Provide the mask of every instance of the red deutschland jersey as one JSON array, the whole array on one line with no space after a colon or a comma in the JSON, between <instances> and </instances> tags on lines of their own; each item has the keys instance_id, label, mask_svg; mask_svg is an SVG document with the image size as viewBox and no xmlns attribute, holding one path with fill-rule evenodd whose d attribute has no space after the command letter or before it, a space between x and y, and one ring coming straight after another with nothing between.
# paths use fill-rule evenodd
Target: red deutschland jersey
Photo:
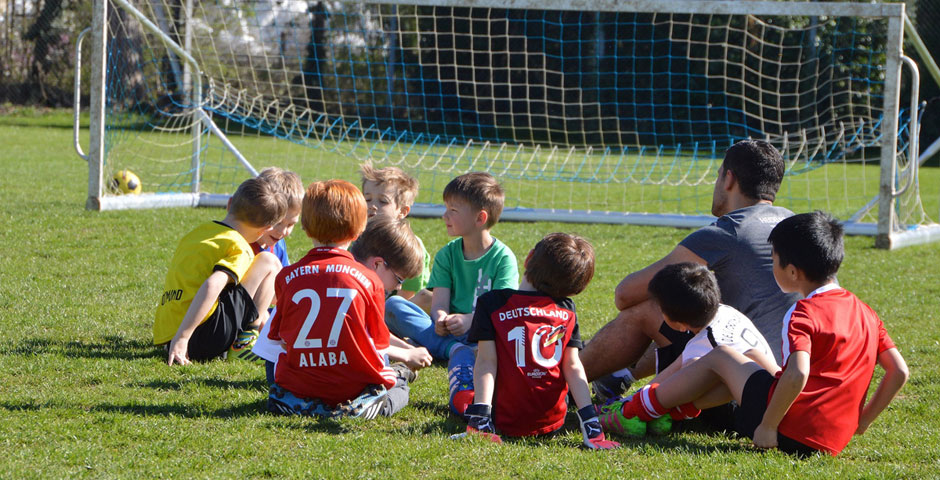
<instances>
[{"instance_id":1,"label":"red deutschland jersey","mask_svg":"<svg viewBox=\"0 0 940 480\"><path fill-rule=\"evenodd\" d=\"M470 341L494 341L497 353L497 368L493 407L493 420L498 431L509 436L527 436L549 433L563 426L567 409L566 396L569 389L561 368L567 347L582 348L573 301L569 299L558 301L537 292L502 289L488 292L478 298L471 328L468 335Z\"/></svg>"},{"instance_id":2,"label":"red deutschland jersey","mask_svg":"<svg viewBox=\"0 0 940 480\"><path fill-rule=\"evenodd\" d=\"M358 396L369 384L377 384L392 387L396 381L394 371L388 368L380 351L389 347L389 332L384 322L384 287L376 274L354 260L349 251L327 247L313 248L301 261L281 269L275 280L277 311L272 319L268 337L274 341L284 341L286 352L279 356L276 366L275 381L299 397L318 398L332 406Z\"/></svg>"},{"instance_id":3,"label":"red deutschland jersey","mask_svg":"<svg viewBox=\"0 0 940 480\"><path fill-rule=\"evenodd\" d=\"M807 382L778 427L780 433L806 445L835 455L843 450L857 429L859 418L873 374L878 354L895 346L875 311L850 292L834 284L829 284L816 290L793 306L784 318L784 334L783 343L784 369L790 355L798 350L810 353L810 370Z\"/></svg>"}]
</instances>

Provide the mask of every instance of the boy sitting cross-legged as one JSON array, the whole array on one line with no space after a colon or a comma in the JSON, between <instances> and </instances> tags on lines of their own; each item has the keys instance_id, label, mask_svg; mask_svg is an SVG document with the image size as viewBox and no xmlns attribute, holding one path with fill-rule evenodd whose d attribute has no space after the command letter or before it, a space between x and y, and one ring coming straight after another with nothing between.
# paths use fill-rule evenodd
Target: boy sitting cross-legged
<instances>
[{"instance_id":1,"label":"boy sitting cross-legged","mask_svg":"<svg viewBox=\"0 0 940 480\"><path fill-rule=\"evenodd\" d=\"M704 265L689 262L667 265L654 275L647 286L649 295L661 312L663 320L668 327L678 332L688 332L690 339L679 349L672 347L656 350L658 375L650 383L661 383L721 344L737 351L757 362L766 369L777 369L771 349L759 331L745 315L732 307L720 303L720 291L714 274ZM602 425L607 433L630 434L640 434L646 426L627 421L619 413L625 399L617 399L599 408L605 413L601 418ZM664 433L672 425L666 416L654 426L658 433Z\"/></svg>"},{"instance_id":2,"label":"boy sitting cross-legged","mask_svg":"<svg viewBox=\"0 0 940 480\"><path fill-rule=\"evenodd\" d=\"M451 410L460 416L473 398L473 365L475 360L472 348L464 344L472 319L477 297L492 289L517 288L519 277L515 255L508 247L490 234L490 230L496 224L503 209L504 195L501 187L493 176L484 172L471 172L457 177L447 184L443 193L445 211L443 218L449 235L458 237L439 250L435 256L428 287L432 290L431 320L437 335L447 344L443 350L447 352L450 389L449 402Z\"/></svg>"},{"instance_id":3,"label":"boy sitting cross-legged","mask_svg":"<svg viewBox=\"0 0 940 480\"><path fill-rule=\"evenodd\" d=\"M555 432L563 426L568 408L566 397L569 391L577 405L584 446L593 449L616 448L617 443L605 439L593 405L589 388L578 354L582 345L573 301L568 297L584 290L594 274L594 252L590 244L582 238L561 233L548 234L536 245L525 260L525 275L518 289L496 289L481 295L478 299L468 339L479 343L474 373L475 403L467 407L468 433L482 433L499 442L498 432L512 436L530 436Z\"/></svg>"},{"instance_id":4,"label":"boy sitting cross-legged","mask_svg":"<svg viewBox=\"0 0 940 480\"><path fill-rule=\"evenodd\" d=\"M731 348L720 346L663 382L646 386L622 407L622 416L647 420L664 415L693 416L697 410L735 399L739 406L735 413L736 429L760 448L776 448L789 453L804 455L820 451L835 455L842 451L854 434L862 434L891 401L909 377L907 366L875 312L851 293L835 284L835 276L843 258L842 227L825 213L816 212L796 215L781 221L771 232L769 240L773 247L773 274L780 288L786 292L799 292L806 297L792 306L785 317L784 366L782 370L765 368ZM876 363L886 372L874 394L865 402Z\"/></svg>"},{"instance_id":5,"label":"boy sitting cross-legged","mask_svg":"<svg viewBox=\"0 0 940 480\"><path fill-rule=\"evenodd\" d=\"M192 360L208 360L224 355L241 332L260 328L268 317L267 308L273 297L273 281L280 264L276 257L268 253L254 255L250 245L281 220L286 213L287 203L274 184L262 178L253 178L243 182L229 200L226 217L219 221L202 224L181 239L170 263L161 299L156 311L153 332L155 345L166 345L168 364L188 364Z\"/></svg>"},{"instance_id":6,"label":"boy sitting cross-legged","mask_svg":"<svg viewBox=\"0 0 940 480\"><path fill-rule=\"evenodd\" d=\"M268 336L271 340L283 342L284 351L278 358L275 368L275 382L269 402L269 409L283 413L303 413L334 416L350 414L371 418L378 414L391 415L408 403L408 382L414 380L415 374L404 364L388 365L386 358L411 360L418 366L428 365L431 359L427 352L392 340L384 322L385 291L400 286L400 275L415 275L421 263L417 243L407 224L399 223L396 231L390 223L373 224L371 232L363 232L366 226L366 206L362 194L350 183L339 180L312 183L306 190L301 217L302 228L314 242L314 248L301 260L283 269L277 276L275 283L277 307ZM365 264L359 263L347 249L362 232L360 241L383 246L386 250L383 257L365 245L359 251ZM366 399L353 406L357 411L346 411L342 408L357 399ZM302 403L297 399L314 399Z\"/></svg>"}]
</instances>

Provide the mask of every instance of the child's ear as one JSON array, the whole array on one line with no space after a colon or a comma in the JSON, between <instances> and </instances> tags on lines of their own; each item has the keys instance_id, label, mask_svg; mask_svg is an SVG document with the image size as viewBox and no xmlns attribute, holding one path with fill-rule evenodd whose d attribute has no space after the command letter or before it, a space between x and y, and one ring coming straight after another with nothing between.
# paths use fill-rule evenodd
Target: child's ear
<instances>
[{"instance_id":1,"label":"child's ear","mask_svg":"<svg viewBox=\"0 0 940 480\"><path fill-rule=\"evenodd\" d=\"M485 209L479 211L476 217L476 224L481 227L487 224L489 214L488 213Z\"/></svg>"},{"instance_id":2,"label":"child's ear","mask_svg":"<svg viewBox=\"0 0 940 480\"><path fill-rule=\"evenodd\" d=\"M528 263L532 257L534 252L534 249L529 251L526 258L524 262L524 269L527 269L528 267Z\"/></svg>"},{"instance_id":3,"label":"child's ear","mask_svg":"<svg viewBox=\"0 0 940 480\"><path fill-rule=\"evenodd\" d=\"M411 206L407 205L402 205L400 208L399 215L399 219L402 219L408 216L411 210Z\"/></svg>"}]
</instances>

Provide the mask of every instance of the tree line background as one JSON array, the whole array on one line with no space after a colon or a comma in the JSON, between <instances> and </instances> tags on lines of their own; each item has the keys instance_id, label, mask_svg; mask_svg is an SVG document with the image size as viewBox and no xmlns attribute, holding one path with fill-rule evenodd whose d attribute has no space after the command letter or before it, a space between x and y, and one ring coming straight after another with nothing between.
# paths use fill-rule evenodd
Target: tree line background
<instances>
[{"instance_id":1,"label":"tree line background","mask_svg":"<svg viewBox=\"0 0 940 480\"><path fill-rule=\"evenodd\" d=\"M75 41L79 33L91 24L91 2L87 0L0 0L0 110L18 106L64 108L73 107L74 57ZM424 56L440 55L454 47L450 42L461 42L461 28L474 29L472 21L465 27L450 25L452 35L440 35L441 25L415 25L407 28L420 33L411 37L403 36L389 43L397 47L391 55L403 66L399 77L387 76L387 82L399 84L392 96L418 90L428 94L420 97L410 96L404 101L388 98L367 102L367 108L357 107L357 117L383 122L395 129L413 127L419 121L430 132L460 137L504 138L506 134L499 131L498 113L509 110L505 104L465 104L470 96L454 89L468 88L458 81L442 81L441 75ZM651 105L649 112L628 112L623 115L652 118L648 125L634 125L634 130L647 132L655 142L659 127L655 119L670 120L677 112L656 106L665 104L651 90L618 88L618 84L657 83L657 77L625 79L622 72L631 70L629 65L596 65L568 62L558 67L578 80L596 88L579 88L582 94L598 98L579 98L583 104ZM342 98L328 106L325 100L331 85L312 78L326 69L323 37L328 3L309 1L311 39L302 78L283 79L293 88L302 83L310 108L330 113L349 101ZM929 49L940 55L940 0L908 0L908 12ZM913 49L905 49L921 66L921 98L928 102L922 124L921 149L940 135L940 114L936 105L940 100L940 90ZM448 60L469 67L467 75L491 74L508 76L499 83L522 84L531 79L517 78L524 69L495 70L478 67L497 60L487 54L487 45L471 45L472 55ZM591 27L563 30L567 23L575 24L582 16L579 12L559 13L556 23L562 31L550 33L565 41L567 35L607 36L618 35L612 31L589 31ZM559 141L550 137L565 125L530 125L523 141ZM553 102L528 102L523 107L514 106L513 111L551 114L542 117L564 117L571 112L546 112L559 107ZM617 139L604 137L605 125L597 125L595 137L567 138L561 143L617 143ZM590 48L590 44L558 42L548 58L566 58L566 49ZM517 92L510 86L506 92L488 92L490 98L523 99L533 91ZM83 65L82 101L87 105L88 65ZM699 135L694 128L705 128L706 122L691 124L681 136ZM489 131L467 131L468 125L489 125ZM433 36L421 36L420 31L434 27L439 33ZM734 135L749 134L746 124L741 132L729 132ZM124 30L123 37L132 38L136 32ZM575 117L590 116L591 112L574 112ZM554 93L543 91L534 93L544 98ZM412 108L416 98L423 102L420 108ZM693 102L697 99L679 99L679 104ZM616 71L618 75L604 75L606 69ZM134 79L124 79L133 88ZM133 49L126 49L124 54L133 54ZM619 63L634 61L624 57ZM509 16L526 14L508 12Z\"/></svg>"}]
</instances>

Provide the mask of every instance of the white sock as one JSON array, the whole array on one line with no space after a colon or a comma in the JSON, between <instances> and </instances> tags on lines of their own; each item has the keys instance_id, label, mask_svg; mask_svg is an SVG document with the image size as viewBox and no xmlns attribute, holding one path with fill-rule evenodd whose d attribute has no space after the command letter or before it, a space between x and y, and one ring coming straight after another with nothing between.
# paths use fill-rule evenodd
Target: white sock
<instances>
[{"instance_id":1,"label":"white sock","mask_svg":"<svg viewBox=\"0 0 940 480\"><path fill-rule=\"evenodd\" d=\"M636 380L633 375L629 368L626 368L615 371L611 375L618 378L622 378L626 380L631 383L635 382Z\"/></svg>"}]
</instances>

